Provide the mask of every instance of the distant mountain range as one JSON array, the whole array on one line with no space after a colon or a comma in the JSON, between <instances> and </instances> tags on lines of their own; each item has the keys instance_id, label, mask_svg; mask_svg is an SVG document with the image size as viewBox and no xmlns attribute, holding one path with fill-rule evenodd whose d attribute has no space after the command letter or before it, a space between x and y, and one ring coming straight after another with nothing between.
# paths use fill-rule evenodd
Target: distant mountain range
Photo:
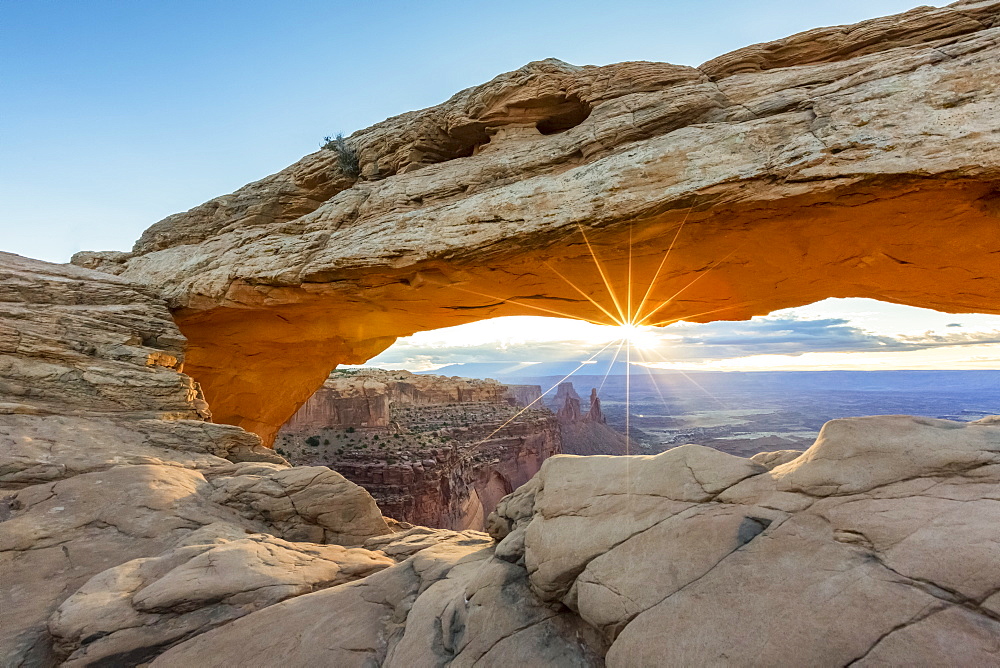
<instances>
[{"instance_id":1,"label":"distant mountain range","mask_svg":"<svg viewBox=\"0 0 1000 668\"><path fill-rule=\"evenodd\" d=\"M626 375L626 362L618 361L612 365L609 361L594 361L581 365L581 361L560 361L534 363L486 362L452 364L435 370L421 373L449 376L461 376L475 378L492 378L505 382L518 382L517 379L551 377L561 377L575 372L575 375ZM640 367L638 371L645 373Z\"/></svg>"},{"instance_id":2,"label":"distant mountain range","mask_svg":"<svg viewBox=\"0 0 1000 668\"><path fill-rule=\"evenodd\" d=\"M676 384L690 384L689 378L705 386L724 386L747 391L752 389L793 391L801 390L921 392L960 391L966 392L980 390L991 393L1000 392L1000 370L864 370L711 372L652 369L632 364L632 383L639 386L651 384L654 378L657 385L667 387ZM572 374L569 379L581 387L605 384L616 387L624 382L626 363L619 361L611 365L607 362L590 363L579 368L580 362L553 361L533 364L494 362L452 364L427 373L439 375L478 378L493 378L505 383L553 384L562 377Z\"/></svg>"}]
</instances>

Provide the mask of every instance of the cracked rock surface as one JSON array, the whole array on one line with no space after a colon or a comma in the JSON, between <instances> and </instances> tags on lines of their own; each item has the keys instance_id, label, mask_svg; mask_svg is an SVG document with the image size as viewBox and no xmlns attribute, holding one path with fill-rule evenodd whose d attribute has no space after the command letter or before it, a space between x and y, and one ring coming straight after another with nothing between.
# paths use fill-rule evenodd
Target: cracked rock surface
<instances>
[{"instance_id":1,"label":"cracked rock surface","mask_svg":"<svg viewBox=\"0 0 1000 668\"><path fill-rule=\"evenodd\" d=\"M0 666L48 666L68 657L72 665L88 665L101 660L124 662L153 654L174 642L278 600L357 577L393 562L383 554L314 543L354 545L390 532L371 496L328 468L293 469L250 432L206 421L210 413L196 382L181 372L185 342L157 293L108 274L0 253L0 638ZM210 563L224 564L217 573Z\"/></svg>"},{"instance_id":2,"label":"cracked rock surface","mask_svg":"<svg viewBox=\"0 0 1000 668\"><path fill-rule=\"evenodd\" d=\"M813 446L793 460L769 470L757 462L690 444L653 457L552 457L533 480L503 500L489 524L496 548L480 534L418 528L365 543L394 556L399 563L363 580L289 600L177 645L156 659L153 666L222 666L256 661L263 665L413 666L546 665L562 666L859 665L995 665L1000 655L1000 419L964 423L900 416L841 419L828 423Z\"/></svg>"},{"instance_id":3,"label":"cracked rock surface","mask_svg":"<svg viewBox=\"0 0 1000 668\"><path fill-rule=\"evenodd\" d=\"M241 527L220 523L210 524L189 534L176 546L155 557L132 560L96 575L61 605L48 621L59 653L68 657L62 666L90 666L102 660L128 664L138 663L173 643L204 632L249 613L297 595L362 578L395 563L389 557L363 549L301 543L292 544L265 534L249 534Z\"/></svg>"},{"instance_id":4,"label":"cracked rock surface","mask_svg":"<svg viewBox=\"0 0 1000 668\"><path fill-rule=\"evenodd\" d=\"M546 463L533 485L507 498L492 521L493 534L502 540L496 552L524 566L531 589L541 598L575 611L609 640L608 665L846 665L859 660L865 665L937 665L929 657L964 657L963 665L993 665L998 658L996 594L1000 586L1000 431L990 419L969 424L902 416L840 419L826 424L815 444L800 456L769 471L751 461L690 445L655 456L617 459L555 457ZM696 462L707 456L720 461L711 468L715 477L706 480ZM926 630L915 645L908 640ZM921 660L921 647L933 649Z\"/></svg>"}]
</instances>

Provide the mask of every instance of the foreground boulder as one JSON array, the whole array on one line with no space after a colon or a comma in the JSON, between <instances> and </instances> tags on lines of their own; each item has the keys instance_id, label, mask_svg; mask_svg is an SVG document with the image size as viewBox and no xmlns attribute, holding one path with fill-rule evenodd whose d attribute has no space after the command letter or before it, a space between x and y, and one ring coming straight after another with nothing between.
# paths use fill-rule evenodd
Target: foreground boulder
<instances>
[{"instance_id":1,"label":"foreground boulder","mask_svg":"<svg viewBox=\"0 0 1000 668\"><path fill-rule=\"evenodd\" d=\"M394 563L389 557L363 549L351 549L333 545L291 544L264 534L250 534L229 524L212 525L192 532L171 549L155 557L132 560L97 575L59 606L48 624L60 654L69 656L62 666L91 665L102 660L136 664L150 655L150 648L168 647L172 642L201 633L239 617L291 597L367 576Z\"/></svg>"},{"instance_id":2,"label":"foreground boulder","mask_svg":"<svg viewBox=\"0 0 1000 668\"><path fill-rule=\"evenodd\" d=\"M775 666L996 665L1000 645L1000 418L968 424L903 416L841 419L826 424L815 444L796 459L771 469L749 460L690 444L653 457L554 456L532 481L505 499L490 520L497 547L453 543L424 551L365 580L289 600L178 645L154 661L154 666L286 665L391 666L453 665L656 666L762 665Z\"/></svg>"}]
</instances>

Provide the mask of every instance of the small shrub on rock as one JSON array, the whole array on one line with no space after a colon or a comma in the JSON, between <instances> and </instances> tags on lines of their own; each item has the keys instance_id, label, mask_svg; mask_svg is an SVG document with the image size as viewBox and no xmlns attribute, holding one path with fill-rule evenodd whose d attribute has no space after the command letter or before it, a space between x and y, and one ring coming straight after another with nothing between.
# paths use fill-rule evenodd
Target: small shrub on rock
<instances>
[{"instance_id":1,"label":"small shrub on rock","mask_svg":"<svg viewBox=\"0 0 1000 668\"><path fill-rule=\"evenodd\" d=\"M338 166L343 173L348 176L354 178L360 175L360 165L359 158L355 150L347 141L340 132L335 137L328 136L324 138L323 149L332 151L336 154Z\"/></svg>"}]
</instances>

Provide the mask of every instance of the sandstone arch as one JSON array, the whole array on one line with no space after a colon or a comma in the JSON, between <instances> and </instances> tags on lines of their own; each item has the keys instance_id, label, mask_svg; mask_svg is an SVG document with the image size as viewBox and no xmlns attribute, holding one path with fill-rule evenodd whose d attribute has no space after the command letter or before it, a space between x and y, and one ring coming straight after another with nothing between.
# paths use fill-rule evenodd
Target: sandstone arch
<instances>
[{"instance_id":1,"label":"sandstone arch","mask_svg":"<svg viewBox=\"0 0 1000 668\"><path fill-rule=\"evenodd\" d=\"M696 68L649 62L578 68L555 60L537 62L460 93L440 106L392 118L350 137L362 163L359 179L337 171L334 155L320 150L277 174L152 226L129 254L83 254L74 261L164 288L189 344L185 371L200 382L217 421L243 426L270 442L277 429L322 382L335 364L364 362L404 334L504 315L554 313L606 322L610 315L583 298L584 293L617 312L589 251L598 255L621 304L627 302L630 262L634 300L640 300L668 248L674 249L646 304L663 320L740 319L829 297L868 297L951 312L1000 312L1000 3L976 1L908 12L847 27L821 29L728 54Z\"/></svg>"}]
</instances>

